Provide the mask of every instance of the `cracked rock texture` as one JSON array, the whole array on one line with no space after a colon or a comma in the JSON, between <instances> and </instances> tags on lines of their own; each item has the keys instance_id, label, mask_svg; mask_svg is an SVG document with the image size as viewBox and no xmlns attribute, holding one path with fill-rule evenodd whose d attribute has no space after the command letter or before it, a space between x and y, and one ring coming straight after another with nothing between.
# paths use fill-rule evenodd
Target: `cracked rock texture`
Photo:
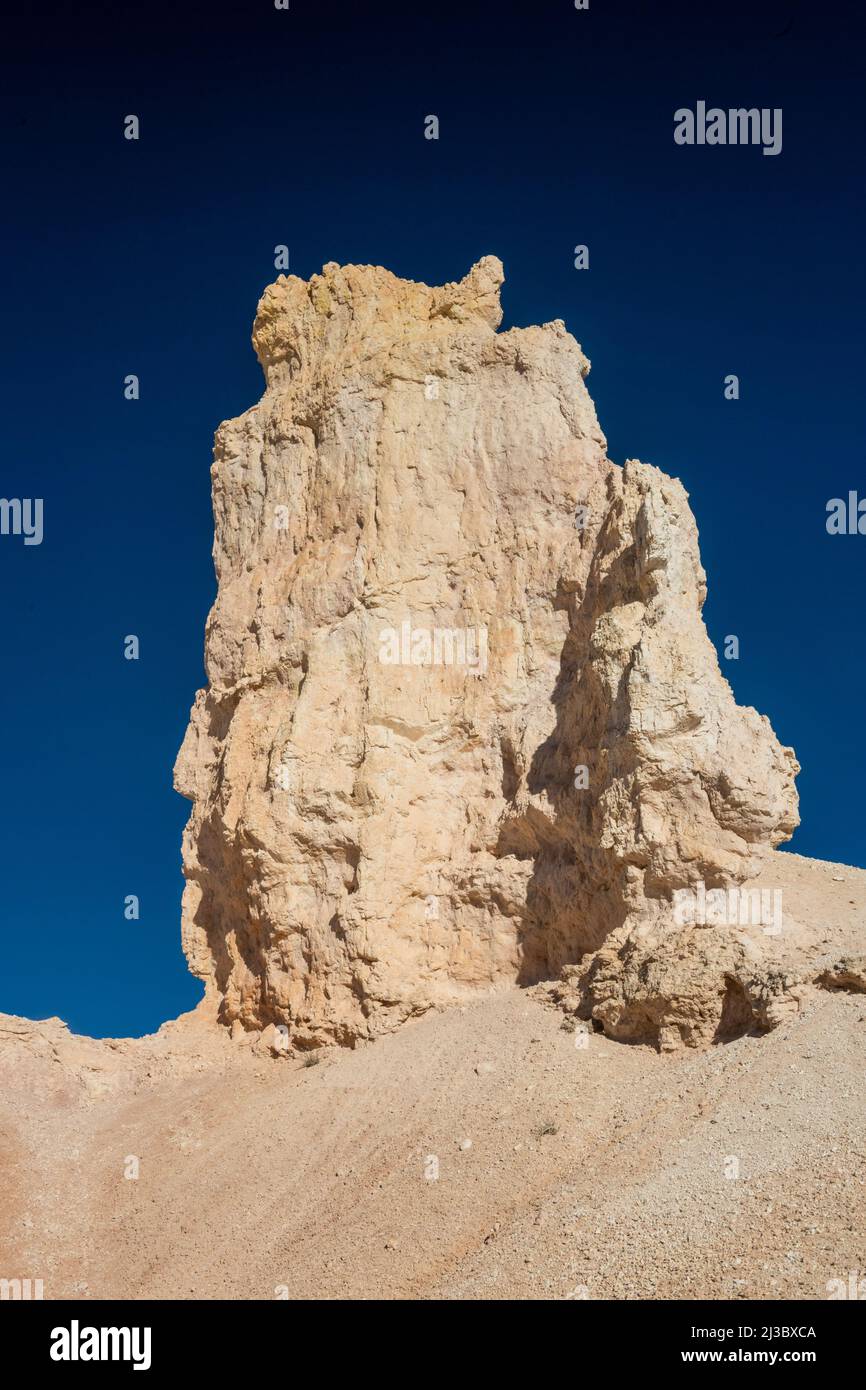
<instances>
[{"instance_id":1,"label":"cracked rock texture","mask_svg":"<svg viewBox=\"0 0 866 1390\"><path fill-rule=\"evenodd\" d=\"M700 618L706 583L684 487L648 464L613 465L585 383L590 363L561 321L499 333L501 262L485 256L461 282L437 288L405 281L378 267L328 265L308 282L283 275L262 295L252 337L267 383L261 402L217 431L212 472L218 594L206 627L207 688L198 693L176 768L176 787L194 803L184 840L183 946L223 1020L247 1031L277 1026L295 1049L354 1042L494 987L558 978L610 1034L677 1046L769 1023L763 987L730 984L742 951L761 980L767 951L784 980L778 940L725 927L675 927L671 895L685 886L727 887L748 881L797 824L796 760L757 711L737 706Z\"/></svg>"}]
</instances>

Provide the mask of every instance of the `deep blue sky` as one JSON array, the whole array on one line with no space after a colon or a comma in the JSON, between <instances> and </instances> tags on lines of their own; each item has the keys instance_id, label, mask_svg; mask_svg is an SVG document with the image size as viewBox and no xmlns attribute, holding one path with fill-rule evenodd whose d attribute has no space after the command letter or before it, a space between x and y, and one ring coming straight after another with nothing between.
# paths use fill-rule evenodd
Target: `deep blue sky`
<instances>
[{"instance_id":1,"label":"deep blue sky","mask_svg":"<svg viewBox=\"0 0 866 1390\"><path fill-rule=\"evenodd\" d=\"M737 633L741 660L722 663L739 700L765 712L802 760L800 853L866 865L862 835L866 750L862 729L866 537L827 536L826 500L866 486L864 458L864 48L854 5L625 4L596 0L581 14L566 0L522 4L342 4L297 0L283 13L266 0L236 4L31 6L32 18L6 19L2 173L5 214L2 496L45 498L44 544L2 535L2 959L0 1009L32 1016L60 1015L76 1030L98 1035L148 1032L200 997L180 955L180 837L189 806L171 790L171 768L202 673L203 625L214 594L208 466L214 428L258 399L263 381L248 340L257 299L274 272L273 246L288 243L293 271L306 277L330 260L379 264L431 284L459 278L485 252L505 261L505 327L563 317L594 364L589 382L615 461L638 456L685 480L699 527L710 592L705 616L714 642ZM772 159L756 148L681 148L673 142L673 111L696 104L783 108L783 153ZM740 375L741 400L723 400L725 374ZM141 401L124 401L123 378L140 375ZM141 637L141 660L123 660L125 634ZM590 246L590 271L573 269L574 244ZM124 920L124 896L140 895L141 921ZM122 139L128 112L141 118L140 142ZM423 139L424 116L441 119L439 142Z\"/></svg>"}]
</instances>

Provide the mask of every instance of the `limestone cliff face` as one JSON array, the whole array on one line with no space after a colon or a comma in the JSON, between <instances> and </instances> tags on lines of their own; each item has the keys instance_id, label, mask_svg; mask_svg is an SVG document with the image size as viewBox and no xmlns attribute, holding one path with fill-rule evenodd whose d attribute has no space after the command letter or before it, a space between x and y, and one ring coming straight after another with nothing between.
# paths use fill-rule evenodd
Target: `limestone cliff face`
<instances>
[{"instance_id":1,"label":"limestone cliff face","mask_svg":"<svg viewBox=\"0 0 866 1390\"><path fill-rule=\"evenodd\" d=\"M617 950L669 923L673 891L700 881L711 887L743 883L797 823L794 754L779 745L766 718L736 705L700 619L705 587L694 524L682 486L648 465L611 463L585 382L590 364L561 321L499 334L501 264L487 256L459 283L435 288L400 280L382 268L328 265L308 282L283 276L262 295L252 337L268 383L261 402L217 431L212 472L218 595L206 627L207 689L198 693L176 769L176 785L194 804L184 841L184 945L192 969L219 999L221 1019L252 1029L284 1023L298 1048L374 1036L421 1012L500 984L544 980L581 961L591 1008L593 961L617 962ZM614 1032L619 1018L608 982L597 1015ZM632 1010L628 1036L641 1035Z\"/></svg>"}]
</instances>

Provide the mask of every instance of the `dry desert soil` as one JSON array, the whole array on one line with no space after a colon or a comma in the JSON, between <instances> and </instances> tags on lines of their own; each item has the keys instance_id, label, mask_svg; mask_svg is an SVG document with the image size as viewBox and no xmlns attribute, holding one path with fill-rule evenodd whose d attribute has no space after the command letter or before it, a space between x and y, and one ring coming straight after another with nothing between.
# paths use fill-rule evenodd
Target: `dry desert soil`
<instances>
[{"instance_id":1,"label":"dry desert soil","mask_svg":"<svg viewBox=\"0 0 866 1390\"><path fill-rule=\"evenodd\" d=\"M430 1014L356 1051L329 1049L315 1066L296 1058L262 1056L196 1011L148 1038L113 1042L75 1038L59 1022L0 1017L0 1277L42 1278L45 1299L684 1299L827 1299L829 1282L866 1269L866 997L853 993L814 991L796 1017L769 1034L670 1055L572 1031L541 989L509 988L447 1013ZM866 923L866 872L782 853L776 856L775 874L797 916L862 936Z\"/></svg>"}]
</instances>

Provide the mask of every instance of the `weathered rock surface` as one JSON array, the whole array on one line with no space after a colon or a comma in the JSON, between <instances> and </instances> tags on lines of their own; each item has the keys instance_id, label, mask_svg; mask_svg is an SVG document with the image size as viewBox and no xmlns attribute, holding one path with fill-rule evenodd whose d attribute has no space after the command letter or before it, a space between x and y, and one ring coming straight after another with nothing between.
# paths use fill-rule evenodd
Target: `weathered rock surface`
<instances>
[{"instance_id":1,"label":"weathered rock surface","mask_svg":"<svg viewBox=\"0 0 866 1390\"><path fill-rule=\"evenodd\" d=\"M561 321L499 334L501 263L487 256L459 283L436 288L400 280L382 268L328 265L308 282L283 276L263 293L252 337L268 383L261 402L217 431L212 473L218 594L206 628L207 689L198 693L176 769L176 787L194 803L184 842L184 948L224 1020L254 1031L278 1024L298 1048L375 1036L408 1018L502 984L553 979L566 967L584 1006L615 1036L698 1043L761 1020L761 993L726 984L743 935L727 926L680 929L673 921L673 893L694 884L720 889L746 882L797 824L794 757L755 710L738 707L701 622L705 585L694 522L681 483L642 463L612 464L585 384L590 364ZM759 927L752 956L783 949Z\"/></svg>"}]
</instances>

